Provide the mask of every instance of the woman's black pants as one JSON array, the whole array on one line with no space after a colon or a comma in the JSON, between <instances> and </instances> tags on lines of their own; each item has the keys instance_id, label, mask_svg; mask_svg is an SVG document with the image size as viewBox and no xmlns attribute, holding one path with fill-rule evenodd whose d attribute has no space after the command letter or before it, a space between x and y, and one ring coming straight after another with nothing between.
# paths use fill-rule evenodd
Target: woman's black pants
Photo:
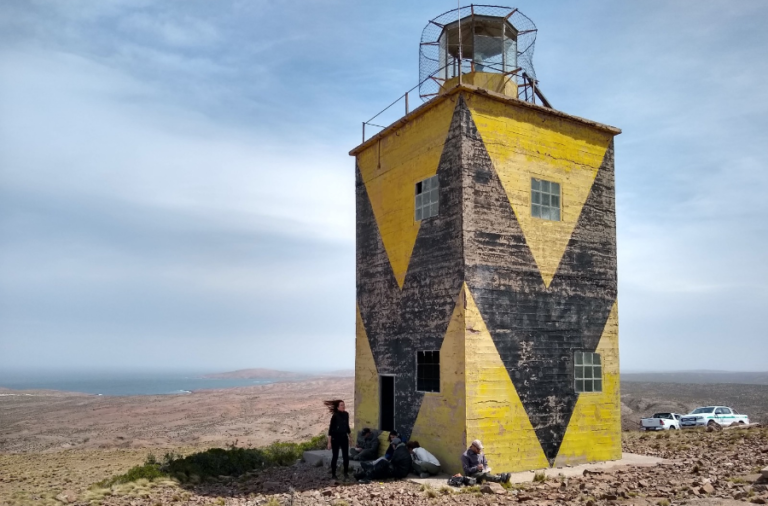
<instances>
[{"instance_id":1,"label":"woman's black pants","mask_svg":"<svg viewBox=\"0 0 768 506\"><path fill-rule=\"evenodd\" d=\"M332 436L331 440L332 450L331 471L333 476L335 477L337 467L339 450L341 450L342 454L344 470L345 476L348 472L349 464L349 441L347 435L342 436Z\"/></svg>"}]
</instances>

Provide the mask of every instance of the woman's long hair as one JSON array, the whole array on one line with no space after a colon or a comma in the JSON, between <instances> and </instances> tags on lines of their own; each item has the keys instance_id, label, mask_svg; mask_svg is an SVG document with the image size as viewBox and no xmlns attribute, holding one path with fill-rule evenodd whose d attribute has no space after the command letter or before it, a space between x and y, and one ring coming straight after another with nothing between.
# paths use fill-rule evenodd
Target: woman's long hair
<instances>
[{"instance_id":1,"label":"woman's long hair","mask_svg":"<svg viewBox=\"0 0 768 506\"><path fill-rule=\"evenodd\" d=\"M338 408L340 404L340 403L345 402L344 401L340 399L335 399L337 400L330 400L324 401L324 405L329 409L329 412L334 413L338 412Z\"/></svg>"}]
</instances>

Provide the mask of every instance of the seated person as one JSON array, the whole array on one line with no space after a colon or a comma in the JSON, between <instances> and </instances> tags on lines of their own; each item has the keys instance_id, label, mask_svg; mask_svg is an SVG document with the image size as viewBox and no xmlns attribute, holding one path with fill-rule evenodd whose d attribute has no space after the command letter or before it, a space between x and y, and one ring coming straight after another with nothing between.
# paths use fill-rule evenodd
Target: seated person
<instances>
[{"instance_id":1,"label":"seated person","mask_svg":"<svg viewBox=\"0 0 768 506\"><path fill-rule=\"evenodd\" d=\"M441 473L441 466L439 460L429 452L420 446L419 441L410 441L406 445L413 459L413 466L414 472L422 478L426 478Z\"/></svg>"},{"instance_id":2,"label":"seated person","mask_svg":"<svg viewBox=\"0 0 768 506\"><path fill-rule=\"evenodd\" d=\"M372 462L373 465L381 461L390 461L394 452L394 446L392 443L394 439L399 437L397 431L393 430L389 433L388 437L390 444L387 449L384 456L377 459Z\"/></svg>"},{"instance_id":3,"label":"seated person","mask_svg":"<svg viewBox=\"0 0 768 506\"><path fill-rule=\"evenodd\" d=\"M462 465L465 476L476 479L478 484L484 481L488 481L500 483L507 483L511 477L510 473L504 473L500 475L495 475L490 473L490 468L483 452L483 446L480 440L474 440L471 445L461 456Z\"/></svg>"},{"instance_id":4,"label":"seated person","mask_svg":"<svg viewBox=\"0 0 768 506\"><path fill-rule=\"evenodd\" d=\"M379 443L378 437L376 435L370 428L364 428L361 432L361 437L358 438L358 443L356 447L350 449L350 456L352 460L367 461L375 459L378 453Z\"/></svg>"},{"instance_id":5,"label":"seated person","mask_svg":"<svg viewBox=\"0 0 768 506\"><path fill-rule=\"evenodd\" d=\"M354 475L360 481L378 480L390 478L394 478L399 479L404 478L410 473L412 465L412 460L409 452L405 444L397 437L393 437L391 446L394 448L390 461L383 457L373 462L362 462L360 471Z\"/></svg>"}]
</instances>

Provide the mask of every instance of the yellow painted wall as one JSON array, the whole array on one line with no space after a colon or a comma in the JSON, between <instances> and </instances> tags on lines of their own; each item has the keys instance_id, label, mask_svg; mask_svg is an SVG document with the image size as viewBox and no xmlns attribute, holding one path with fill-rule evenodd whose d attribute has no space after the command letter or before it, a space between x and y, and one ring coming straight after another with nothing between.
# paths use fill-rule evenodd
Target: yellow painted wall
<instances>
[{"instance_id":1,"label":"yellow painted wall","mask_svg":"<svg viewBox=\"0 0 768 506\"><path fill-rule=\"evenodd\" d=\"M355 414L354 418L355 430L359 431L366 427L377 429L379 425L379 379L377 369L358 307L356 311L356 348L355 371Z\"/></svg>"},{"instance_id":2,"label":"yellow painted wall","mask_svg":"<svg viewBox=\"0 0 768 506\"><path fill-rule=\"evenodd\" d=\"M438 458L444 471L453 474L461 472L460 454L465 450L466 441L465 424L465 365L464 361L465 347L465 326L464 316L465 296L463 288L460 293L440 351L440 376L441 384L439 393L425 393L424 397L411 437Z\"/></svg>"},{"instance_id":3,"label":"yellow painted wall","mask_svg":"<svg viewBox=\"0 0 768 506\"><path fill-rule=\"evenodd\" d=\"M462 75L462 84L475 86L508 96L514 98L518 98L518 91L517 84L513 76L502 75L498 73L476 72L473 72ZM458 85L458 76L446 81L440 88L440 94L445 93L454 87Z\"/></svg>"},{"instance_id":4,"label":"yellow painted wall","mask_svg":"<svg viewBox=\"0 0 768 506\"><path fill-rule=\"evenodd\" d=\"M478 438L483 442L490 467L495 472L510 472L544 468L549 465L529 419L470 292L465 285L466 301L465 325L466 329L466 390L467 442Z\"/></svg>"},{"instance_id":5,"label":"yellow painted wall","mask_svg":"<svg viewBox=\"0 0 768 506\"><path fill-rule=\"evenodd\" d=\"M397 282L402 289L408 265L421 223L414 221L415 207L415 183L436 174L455 105L455 97L445 101L369 147L358 155L357 162L370 199L374 215Z\"/></svg>"},{"instance_id":6,"label":"yellow painted wall","mask_svg":"<svg viewBox=\"0 0 768 506\"><path fill-rule=\"evenodd\" d=\"M547 287L553 278L611 140L611 134L586 125L524 107L518 107L469 92L466 97L474 121L483 140L541 273L544 282ZM561 221L557 222L531 217L531 177L561 183Z\"/></svg>"},{"instance_id":7,"label":"yellow painted wall","mask_svg":"<svg viewBox=\"0 0 768 506\"><path fill-rule=\"evenodd\" d=\"M619 377L618 316L617 303L615 302L596 350L600 354L603 367L603 391L599 393L580 393L560 450L555 462L556 466L594 461L616 460L621 458L622 451L621 442L621 415Z\"/></svg>"},{"instance_id":8,"label":"yellow painted wall","mask_svg":"<svg viewBox=\"0 0 768 506\"><path fill-rule=\"evenodd\" d=\"M502 103L477 94L463 94L546 284L551 282L612 137L610 133L530 109ZM459 457L470 440L481 439L494 472L517 471L549 467L532 426L468 288L464 284L441 350L441 393L426 393L411 436L439 458L445 470L452 473L460 470ZM414 183L435 175L455 105L455 95L359 153L357 161L395 278L401 289L420 224L414 221ZM555 464L614 459L621 457L619 388L618 383L618 312L614 306L597 350L604 359L604 391L600 394L581 394ZM355 399L355 428L379 426L379 378L359 311L357 317ZM530 177L540 178L561 183L563 215L560 223L530 217Z\"/></svg>"}]
</instances>

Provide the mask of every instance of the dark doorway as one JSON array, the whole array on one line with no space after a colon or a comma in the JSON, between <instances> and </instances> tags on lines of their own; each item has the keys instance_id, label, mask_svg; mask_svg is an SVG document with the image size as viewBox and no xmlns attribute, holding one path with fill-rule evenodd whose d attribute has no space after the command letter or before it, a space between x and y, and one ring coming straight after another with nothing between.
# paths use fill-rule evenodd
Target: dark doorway
<instances>
[{"instance_id":1,"label":"dark doorway","mask_svg":"<svg viewBox=\"0 0 768 506\"><path fill-rule=\"evenodd\" d=\"M380 425L379 429L383 431L390 431L395 430L395 399L394 376L380 376Z\"/></svg>"}]
</instances>

